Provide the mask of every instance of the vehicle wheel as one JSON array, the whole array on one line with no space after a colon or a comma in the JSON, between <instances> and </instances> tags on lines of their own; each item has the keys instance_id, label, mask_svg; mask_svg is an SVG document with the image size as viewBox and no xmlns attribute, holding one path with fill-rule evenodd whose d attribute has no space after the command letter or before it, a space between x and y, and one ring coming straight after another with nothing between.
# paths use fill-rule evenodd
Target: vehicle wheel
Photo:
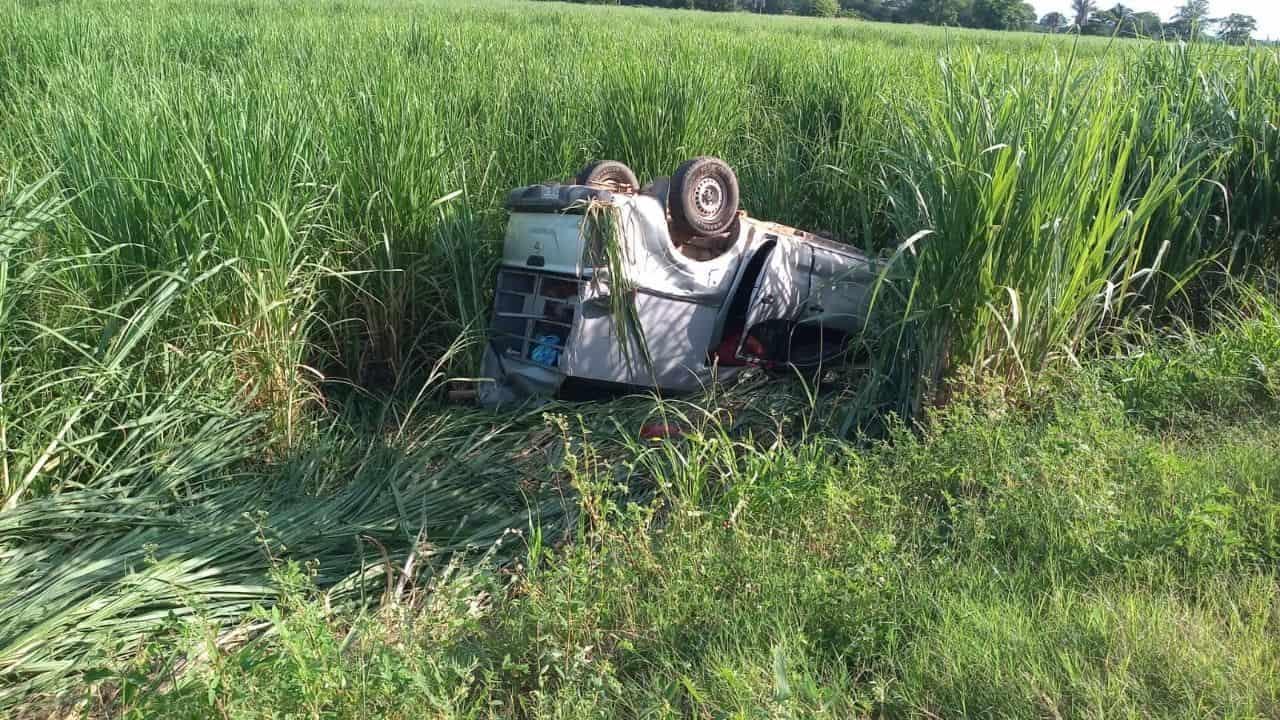
<instances>
[{"instance_id":1,"label":"vehicle wheel","mask_svg":"<svg viewBox=\"0 0 1280 720\"><path fill-rule=\"evenodd\" d=\"M728 164L717 158L704 156L687 161L679 167L672 178L668 203L673 223L680 229L694 235L714 235L726 232L737 215L739 200L739 189L735 173Z\"/></svg>"},{"instance_id":2,"label":"vehicle wheel","mask_svg":"<svg viewBox=\"0 0 1280 720\"><path fill-rule=\"evenodd\" d=\"M639 188L639 182L633 171L625 164L617 161L607 160L599 160L590 163L581 169L574 180L577 185L600 185L609 183L628 186L632 188Z\"/></svg>"}]
</instances>

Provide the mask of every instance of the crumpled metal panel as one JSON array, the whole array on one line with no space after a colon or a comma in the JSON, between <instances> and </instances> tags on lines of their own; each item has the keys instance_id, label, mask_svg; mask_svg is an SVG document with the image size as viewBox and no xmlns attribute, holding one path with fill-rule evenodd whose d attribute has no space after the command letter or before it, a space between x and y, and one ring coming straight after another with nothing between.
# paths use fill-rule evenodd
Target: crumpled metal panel
<instances>
[{"instance_id":1,"label":"crumpled metal panel","mask_svg":"<svg viewBox=\"0 0 1280 720\"><path fill-rule=\"evenodd\" d=\"M672 240L664 207L657 198L647 195L620 196L617 202L624 230L624 248L631 260L631 272L629 279L639 287L663 295L692 299L699 302L717 302L727 294L736 269L749 242L750 225L741 223L738 238L723 255L709 260L692 260L679 252Z\"/></svg>"}]
</instances>

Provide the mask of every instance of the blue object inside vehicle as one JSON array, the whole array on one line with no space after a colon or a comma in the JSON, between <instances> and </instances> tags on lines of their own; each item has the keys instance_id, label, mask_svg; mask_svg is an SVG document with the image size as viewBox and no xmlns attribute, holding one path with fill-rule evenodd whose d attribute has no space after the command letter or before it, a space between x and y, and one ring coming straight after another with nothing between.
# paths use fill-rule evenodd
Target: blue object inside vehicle
<instances>
[{"instance_id":1,"label":"blue object inside vehicle","mask_svg":"<svg viewBox=\"0 0 1280 720\"><path fill-rule=\"evenodd\" d=\"M560 352L557 348L552 346L552 344L558 344L562 342L561 338L555 335L540 335L535 340L538 344L531 350L531 359L535 362L544 366L553 367L557 366Z\"/></svg>"}]
</instances>

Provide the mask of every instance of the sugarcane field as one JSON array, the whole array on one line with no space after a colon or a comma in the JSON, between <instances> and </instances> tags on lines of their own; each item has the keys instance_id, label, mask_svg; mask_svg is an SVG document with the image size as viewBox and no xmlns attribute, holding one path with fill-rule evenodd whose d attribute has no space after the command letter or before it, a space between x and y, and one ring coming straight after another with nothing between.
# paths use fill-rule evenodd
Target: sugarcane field
<instances>
[{"instance_id":1,"label":"sugarcane field","mask_svg":"<svg viewBox=\"0 0 1280 720\"><path fill-rule=\"evenodd\" d=\"M1280 9L1260 0L1158 0L1106 9L1091 0L190 0L0 0L0 718L1277 718L1280 700Z\"/></svg>"}]
</instances>

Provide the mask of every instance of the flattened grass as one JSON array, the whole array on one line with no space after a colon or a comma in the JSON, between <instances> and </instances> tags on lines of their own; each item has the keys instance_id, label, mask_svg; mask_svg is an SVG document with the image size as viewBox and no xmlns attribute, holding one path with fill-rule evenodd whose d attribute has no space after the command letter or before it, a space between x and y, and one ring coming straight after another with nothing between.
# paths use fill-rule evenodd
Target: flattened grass
<instances>
[{"instance_id":1,"label":"flattened grass","mask_svg":"<svg viewBox=\"0 0 1280 720\"><path fill-rule=\"evenodd\" d=\"M376 615L328 617L305 583L291 582L287 610L268 619L281 634L204 664L166 694L150 694L154 673L116 673L112 708L141 717L187 717L217 710L237 719L298 712L332 716L551 717L647 716L822 717L1268 717L1280 709L1279 611L1280 461L1273 395L1265 406L1227 402L1183 418L1179 432L1153 431L1143 418L1162 410L1121 402L1122 379L1092 370L1057 378L1034 408L1017 408L995 393L963 398L935 417L924 436L906 432L862 452L821 437L752 452L718 432L697 433L678 443L679 471L695 476L648 506L594 503L590 526L552 562L532 553L514 580L461 571L415 608L391 607ZM1223 379L1193 347L1163 344L1149 350L1202 368L1202 375L1149 374L1146 381L1209 387ZM617 481L612 467L584 464L577 483L590 494ZM1200 340L1228 344L1241 333L1276 333L1280 328L1251 321ZM167 645L156 644L147 662L163 664Z\"/></svg>"}]
</instances>

